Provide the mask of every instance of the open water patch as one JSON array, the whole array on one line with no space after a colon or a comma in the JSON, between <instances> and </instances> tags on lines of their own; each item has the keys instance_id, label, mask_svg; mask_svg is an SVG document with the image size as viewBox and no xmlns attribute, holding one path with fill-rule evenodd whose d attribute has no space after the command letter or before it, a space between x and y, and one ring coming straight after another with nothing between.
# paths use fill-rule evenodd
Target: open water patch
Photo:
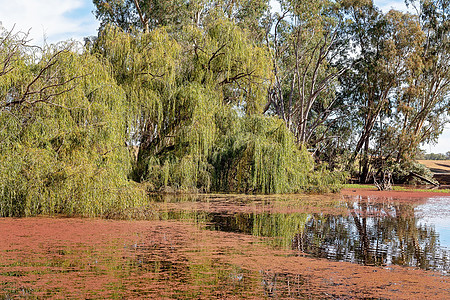
<instances>
[{"instance_id":1,"label":"open water patch","mask_svg":"<svg viewBox=\"0 0 450 300\"><path fill-rule=\"evenodd\" d=\"M236 205L240 208L233 211L233 205L228 205L226 211L185 210L181 211L173 210L168 213L168 219L190 219L204 225L205 229L246 234L266 238L265 241L273 245L293 250L295 255L305 255L339 261L344 261L371 266L382 266L397 265L437 271L443 274L450 274L450 197L425 198L419 201L398 201L392 198L383 199L366 197L344 197L335 205L346 209L341 213L318 213L311 204L311 212L279 212L263 211L256 205L248 212L241 212L242 201ZM305 199L301 199L303 207L309 207L304 203ZM275 205L265 201L264 206Z\"/></svg>"}]
</instances>

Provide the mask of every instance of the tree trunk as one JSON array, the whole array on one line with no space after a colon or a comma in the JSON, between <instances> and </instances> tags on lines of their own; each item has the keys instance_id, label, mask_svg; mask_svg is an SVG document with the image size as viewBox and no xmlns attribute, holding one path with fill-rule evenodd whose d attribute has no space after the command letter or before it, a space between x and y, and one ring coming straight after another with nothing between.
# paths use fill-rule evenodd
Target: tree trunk
<instances>
[{"instance_id":1,"label":"tree trunk","mask_svg":"<svg viewBox=\"0 0 450 300\"><path fill-rule=\"evenodd\" d=\"M362 162L362 171L360 175L360 182L363 183L367 183L368 179L369 169L369 145L370 139L368 134L364 142L364 154Z\"/></svg>"}]
</instances>

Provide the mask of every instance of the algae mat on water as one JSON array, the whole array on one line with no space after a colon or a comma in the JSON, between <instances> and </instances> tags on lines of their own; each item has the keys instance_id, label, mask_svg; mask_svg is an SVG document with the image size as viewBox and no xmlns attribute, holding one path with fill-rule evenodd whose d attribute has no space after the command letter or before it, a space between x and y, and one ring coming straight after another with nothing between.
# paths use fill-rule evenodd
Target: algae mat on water
<instances>
[{"instance_id":1,"label":"algae mat on water","mask_svg":"<svg viewBox=\"0 0 450 300\"><path fill-rule=\"evenodd\" d=\"M425 298L446 298L450 293L449 277L433 272L394 266L387 268L365 266L295 255L290 250L269 246L261 238L239 233L203 230L201 223L174 221L112 221L108 220L61 218L32 218L18 219L6 218L0 220L0 298L104 298L227 299L259 299L267 297L288 298L396 298L400 299Z\"/></svg>"}]
</instances>

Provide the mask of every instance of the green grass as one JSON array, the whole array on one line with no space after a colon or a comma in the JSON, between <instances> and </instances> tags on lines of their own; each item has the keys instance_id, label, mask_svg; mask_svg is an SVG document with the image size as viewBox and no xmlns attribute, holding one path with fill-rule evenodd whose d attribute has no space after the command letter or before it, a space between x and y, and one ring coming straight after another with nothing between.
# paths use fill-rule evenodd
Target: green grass
<instances>
[{"instance_id":1,"label":"green grass","mask_svg":"<svg viewBox=\"0 0 450 300\"><path fill-rule=\"evenodd\" d=\"M372 189L377 188L373 185L367 184L345 184L344 183L343 188L350 189Z\"/></svg>"},{"instance_id":2,"label":"green grass","mask_svg":"<svg viewBox=\"0 0 450 300\"><path fill-rule=\"evenodd\" d=\"M427 189L410 187L400 186L395 186L394 185L393 190L398 191L407 191L422 192L426 192L443 193L450 193L450 189Z\"/></svg>"},{"instance_id":3,"label":"green grass","mask_svg":"<svg viewBox=\"0 0 450 300\"><path fill-rule=\"evenodd\" d=\"M404 191L423 192L444 193L450 193L450 189L430 189L416 188L412 186L408 187L409 186L395 186L394 184L393 189L395 191ZM352 189L365 189L367 190L372 189L376 189L377 188L373 185L369 184L345 184L344 183L343 188Z\"/></svg>"}]
</instances>

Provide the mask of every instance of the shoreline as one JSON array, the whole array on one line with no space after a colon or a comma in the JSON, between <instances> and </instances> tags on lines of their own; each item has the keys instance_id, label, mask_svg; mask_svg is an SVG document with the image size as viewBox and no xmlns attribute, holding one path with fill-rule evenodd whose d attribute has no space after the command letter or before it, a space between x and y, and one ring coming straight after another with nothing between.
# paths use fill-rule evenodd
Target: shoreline
<instances>
[{"instance_id":1,"label":"shoreline","mask_svg":"<svg viewBox=\"0 0 450 300\"><path fill-rule=\"evenodd\" d=\"M344 187L340 192L341 195L352 196L357 196L357 195L365 197L369 196L378 197L391 198L389 197L402 198L413 198L436 197L446 197L450 196L450 192L434 190L435 191L427 191L419 189L415 191L415 190L411 189L401 190L379 191L374 187L372 188L359 188Z\"/></svg>"}]
</instances>

